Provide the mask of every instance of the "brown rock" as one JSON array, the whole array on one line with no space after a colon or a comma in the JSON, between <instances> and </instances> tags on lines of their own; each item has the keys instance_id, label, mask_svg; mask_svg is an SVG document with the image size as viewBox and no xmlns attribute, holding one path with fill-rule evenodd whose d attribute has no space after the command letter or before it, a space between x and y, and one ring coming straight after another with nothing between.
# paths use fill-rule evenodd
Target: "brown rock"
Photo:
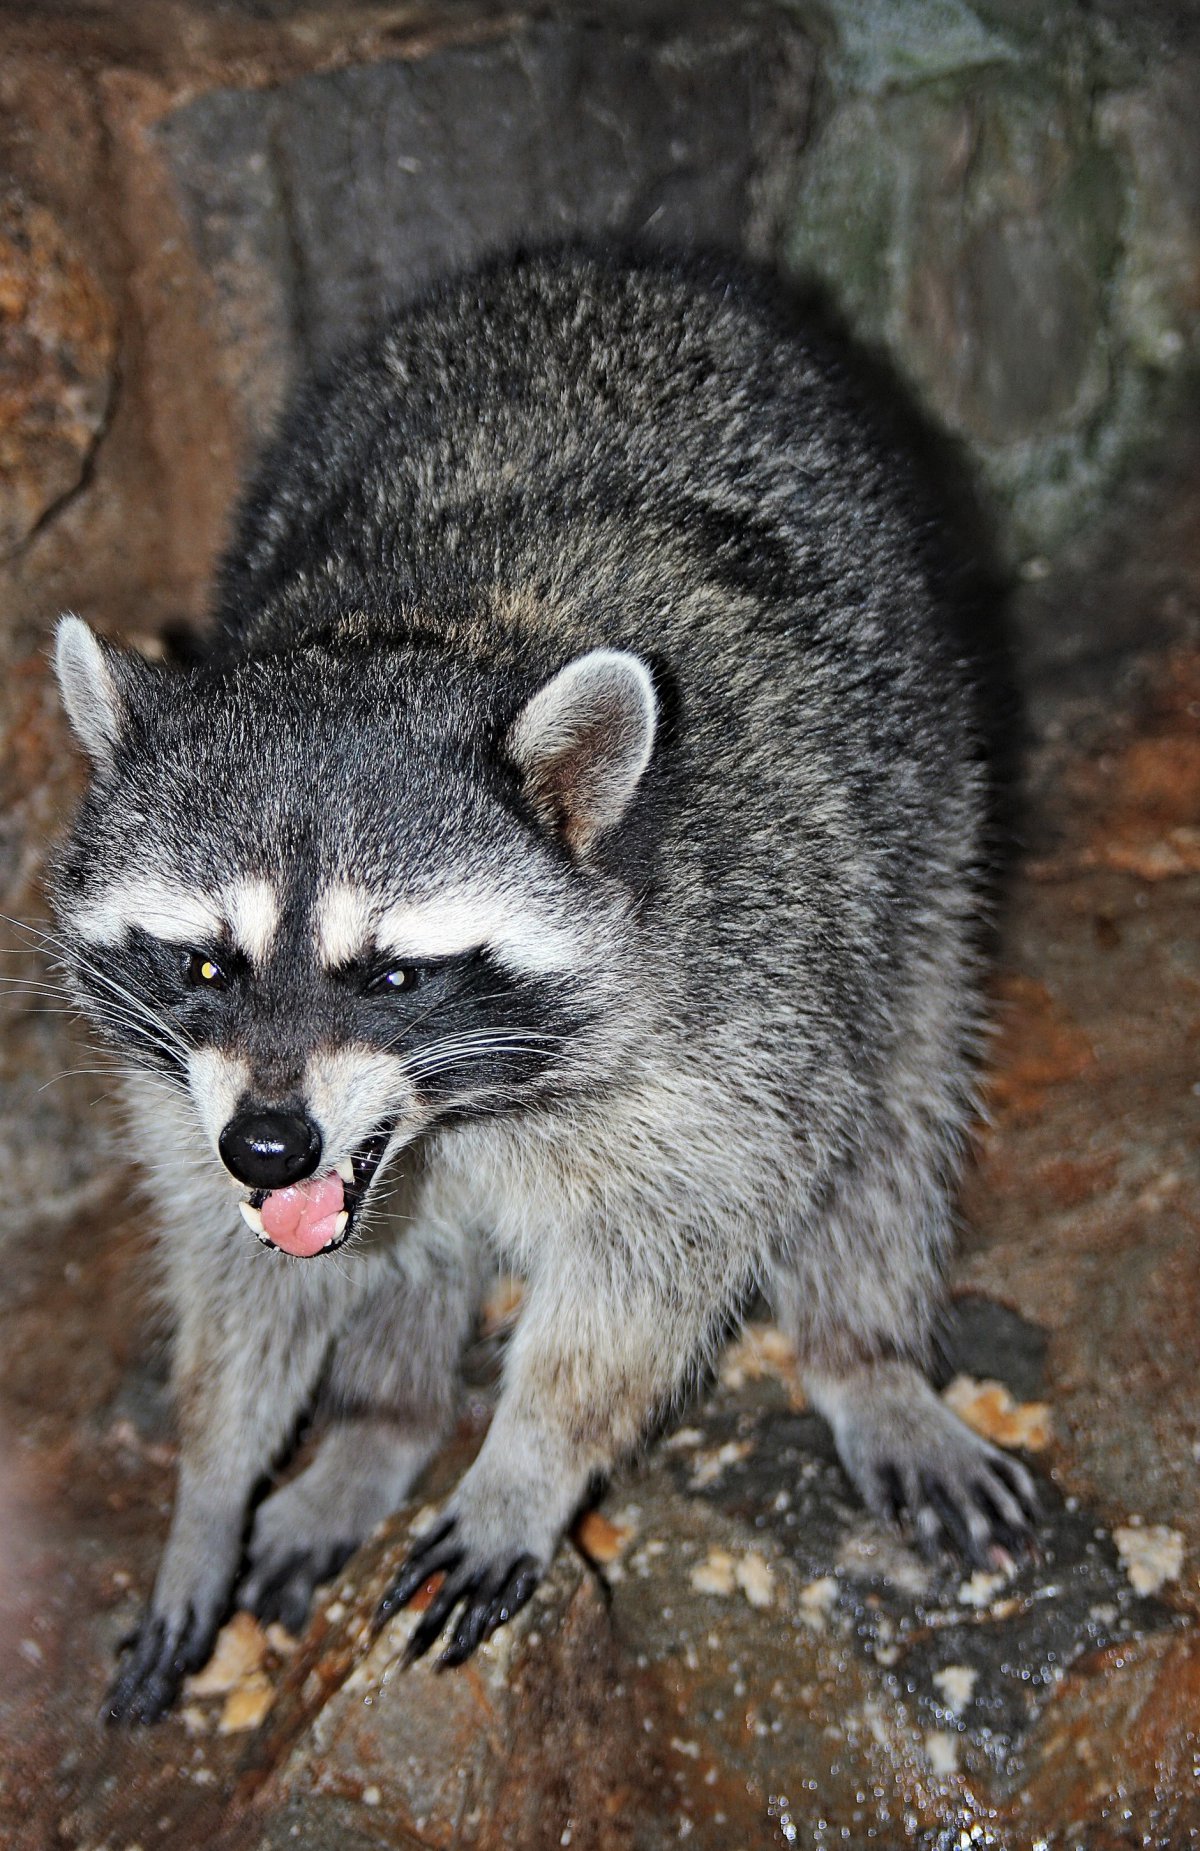
<instances>
[{"instance_id":1,"label":"brown rock","mask_svg":"<svg viewBox=\"0 0 1200 1851\"><path fill-rule=\"evenodd\" d=\"M1021 975L1008 973L996 985L1000 1007L997 1012L999 1033L994 1044L992 1064L986 1080L986 1095L991 1106L1020 1115L1039 1110L1046 1088L1077 1077L1091 1066L1096 1058L1090 1042L1043 982Z\"/></svg>"},{"instance_id":2,"label":"brown rock","mask_svg":"<svg viewBox=\"0 0 1200 1851\"><path fill-rule=\"evenodd\" d=\"M54 216L42 206L11 196L0 203L0 554L11 553L26 541L49 510L79 486L110 409L114 383L117 340L115 308L100 281Z\"/></svg>"}]
</instances>

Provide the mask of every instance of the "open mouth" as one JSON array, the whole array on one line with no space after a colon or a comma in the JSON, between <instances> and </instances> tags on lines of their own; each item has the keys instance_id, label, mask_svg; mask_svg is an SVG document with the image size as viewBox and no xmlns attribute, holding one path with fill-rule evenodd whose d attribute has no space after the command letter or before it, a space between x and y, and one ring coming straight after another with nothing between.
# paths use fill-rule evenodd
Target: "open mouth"
<instances>
[{"instance_id":1,"label":"open mouth","mask_svg":"<svg viewBox=\"0 0 1200 1851\"><path fill-rule=\"evenodd\" d=\"M386 1126L373 1133L336 1167L288 1187L269 1191L255 1190L238 1205L243 1218L261 1243L303 1259L338 1249L351 1235L357 1216L383 1158L394 1127Z\"/></svg>"}]
</instances>

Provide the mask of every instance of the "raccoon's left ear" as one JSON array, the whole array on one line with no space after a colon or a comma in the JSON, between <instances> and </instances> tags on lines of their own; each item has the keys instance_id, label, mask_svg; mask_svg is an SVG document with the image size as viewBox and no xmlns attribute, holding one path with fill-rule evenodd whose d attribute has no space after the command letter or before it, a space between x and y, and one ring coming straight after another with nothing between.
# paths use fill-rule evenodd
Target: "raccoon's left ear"
<instances>
[{"instance_id":1,"label":"raccoon's left ear","mask_svg":"<svg viewBox=\"0 0 1200 1851\"><path fill-rule=\"evenodd\" d=\"M657 700L649 669L635 654L599 648L575 659L533 695L508 731L507 751L522 776L525 793L539 813L577 850L583 850L595 836L614 826L624 813L650 761L656 730Z\"/></svg>"},{"instance_id":2,"label":"raccoon's left ear","mask_svg":"<svg viewBox=\"0 0 1200 1851\"><path fill-rule=\"evenodd\" d=\"M122 652L100 639L80 617L68 613L60 620L56 636L55 669L63 704L72 727L80 743L99 769L111 763L117 744L129 721L129 699L136 682L152 672L140 657Z\"/></svg>"}]
</instances>

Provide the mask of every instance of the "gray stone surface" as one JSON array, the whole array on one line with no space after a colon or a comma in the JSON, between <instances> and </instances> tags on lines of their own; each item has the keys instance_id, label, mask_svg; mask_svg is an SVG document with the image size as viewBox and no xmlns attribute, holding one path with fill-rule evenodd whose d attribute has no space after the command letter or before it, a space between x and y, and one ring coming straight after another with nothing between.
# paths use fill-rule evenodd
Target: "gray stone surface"
<instances>
[{"instance_id":1,"label":"gray stone surface","mask_svg":"<svg viewBox=\"0 0 1200 1851\"><path fill-rule=\"evenodd\" d=\"M583 233L630 234L670 243L738 248L744 241L756 183L785 111L793 133L807 65L804 39L781 15L737 16L692 28L626 23L615 29L562 17L520 25L501 39L314 76L275 91L219 90L175 112L161 128L195 239L213 280L223 362L255 432L270 422L286 378L347 341L435 276L515 241Z\"/></svg>"},{"instance_id":2,"label":"gray stone surface","mask_svg":"<svg viewBox=\"0 0 1200 1851\"><path fill-rule=\"evenodd\" d=\"M1000 509L1000 530L1014 552L1053 548L1091 516L1154 437L1196 358L1200 322L1200 192L1193 104L1200 69L1181 16L1173 35L1159 13L1173 56L1163 62L1161 37L1116 10L919 0L895 7L869 0L829 0L827 7L796 7L803 21L822 20L827 35L825 104L794 172L776 248L791 275L820 287L855 334L886 357L940 424L962 440Z\"/></svg>"}]
</instances>

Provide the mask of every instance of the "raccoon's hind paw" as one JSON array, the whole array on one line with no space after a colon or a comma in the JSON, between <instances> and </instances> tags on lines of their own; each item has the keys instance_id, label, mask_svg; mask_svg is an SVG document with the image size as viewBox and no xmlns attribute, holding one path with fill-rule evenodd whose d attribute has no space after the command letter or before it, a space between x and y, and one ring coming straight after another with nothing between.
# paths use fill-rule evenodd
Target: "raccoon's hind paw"
<instances>
[{"instance_id":1,"label":"raccoon's hind paw","mask_svg":"<svg viewBox=\"0 0 1200 1851\"><path fill-rule=\"evenodd\" d=\"M118 1673L106 1696L101 1717L108 1724L151 1724L161 1719L173 1704L185 1676L202 1666L209 1654L217 1631L216 1619L197 1615L190 1604L177 1622L148 1609L127 1647Z\"/></svg>"},{"instance_id":2,"label":"raccoon's hind paw","mask_svg":"<svg viewBox=\"0 0 1200 1851\"><path fill-rule=\"evenodd\" d=\"M817 1378L810 1383L815 1403L831 1422L843 1466L873 1513L905 1528L921 1552L931 1559L950 1552L976 1568L998 1568L1036 1552L1034 1528L1039 1512L1035 1481L1023 1465L971 1430L940 1400L919 1372L905 1364L880 1364L835 1381Z\"/></svg>"},{"instance_id":3,"label":"raccoon's hind paw","mask_svg":"<svg viewBox=\"0 0 1200 1851\"><path fill-rule=\"evenodd\" d=\"M299 1635L305 1628L316 1587L334 1576L359 1546L354 1539L322 1544L306 1545L266 1552L258 1556L237 1590L234 1604L254 1614L264 1626L277 1621L290 1634Z\"/></svg>"},{"instance_id":4,"label":"raccoon's hind paw","mask_svg":"<svg viewBox=\"0 0 1200 1851\"><path fill-rule=\"evenodd\" d=\"M443 1576L410 1639L404 1661L406 1666L424 1656L461 1606L452 1639L437 1661L440 1669L459 1665L528 1602L542 1574L534 1557L526 1552L500 1563L481 1560L462 1542L455 1518L447 1517L418 1540L393 1584L381 1601L376 1616L380 1626L410 1602L421 1587L435 1575Z\"/></svg>"},{"instance_id":5,"label":"raccoon's hind paw","mask_svg":"<svg viewBox=\"0 0 1200 1851\"><path fill-rule=\"evenodd\" d=\"M996 1569L1037 1553L1033 1525L1039 1511L1031 1477L1019 1463L987 1447L957 1475L947 1471L942 1459L930 1465L888 1462L876 1468L874 1492L865 1499L874 1511L909 1529L918 1548L930 1560L949 1552L973 1567Z\"/></svg>"}]
</instances>

